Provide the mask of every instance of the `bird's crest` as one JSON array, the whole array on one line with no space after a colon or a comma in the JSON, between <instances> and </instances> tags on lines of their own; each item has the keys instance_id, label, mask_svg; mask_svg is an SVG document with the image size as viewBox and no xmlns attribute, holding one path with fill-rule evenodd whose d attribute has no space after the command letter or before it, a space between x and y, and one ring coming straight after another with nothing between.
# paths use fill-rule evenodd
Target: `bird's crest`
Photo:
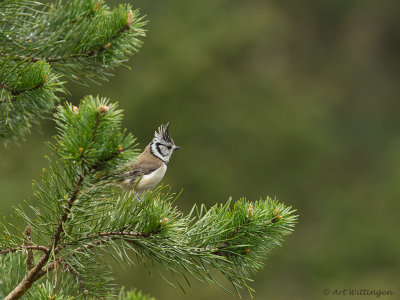
<instances>
[{"instance_id":1,"label":"bird's crest","mask_svg":"<svg viewBox=\"0 0 400 300\"><path fill-rule=\"evenodd\" d=\"M159 140L163 140L169 143L174 144L173 140L172 139L169 134L169 122L165 125L161 125L158 129L158 133L156 130L155 134L155 138L156 138Z\"/></svg>"}]
</instances>

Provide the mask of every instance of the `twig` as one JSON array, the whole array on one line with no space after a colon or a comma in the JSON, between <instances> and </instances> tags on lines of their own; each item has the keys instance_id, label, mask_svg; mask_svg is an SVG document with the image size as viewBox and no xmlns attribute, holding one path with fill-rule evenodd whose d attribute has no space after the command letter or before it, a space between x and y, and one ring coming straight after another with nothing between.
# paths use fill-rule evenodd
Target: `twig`
<instances>
[{"instance_id":1,"label":"twig","mask_svg":"<svg viewBox=\"0 0 400 300\"><path fill-rule=\"evenodd\" d=\"M100 53L108 49L110 47L104 47L104 46L99 49L95 50L90 50L84 53L79 53L62 56L44 57L32 57L21 55L13 55L12 59L14 60L25 61L35 62L43 60L44 61L50 63L55 62L64 61L68 59L81 58L85 58L90 57L97 53ZM111 37L111 40L113 40L119 36L124 32L130 30L130 24L127 23L127 24L118 31L115 35ZM10 54L4 53L0 53L0 56L7 56ZM132 29L136 32L143 34L143 32L135 29Z\"/></svg>"},{"instance_id":2,"label":"twig","mask_svg":"<svg viewBox=\"0 0 400 300\"><path fill-rule=\"evenodd\" d=\"M106 240L102 240L98 238L105 238L110 237L113 239L115 239L122 236L127 238L132 237L148 237L157 232L151 233L145 233L129 231L114 231L112 232L101 232L93 235L89 235L80 239L77 240L72 243L66 243L61 245L55 249L55 253L57 253L68 246L78 242L81 242L86 240L95 239L89 244L87 244L77 248L73 251L78 252L83 248L90 249L97 245L103 244L102 243Z\"/></svg>"},{"instance_id":3,"label":"twig","mask_svg":"<svg viewBox=\"0 0 400 300\"><path fill-rule=\"evenodd\" d=\"M63 225L66 221L73 205L76 199L82 183L84 178L83 175L80 175L69 200L67 206L64 211L64 213L60 219L58 225L56 229L51 243L49 247L50 248L56 248L60 238L63 229Z\"/></svg>"},{"instance_id":4,"label":"twig","mask_svg":"<svg viewBox=\"0 0 400 300\"><path fill-rule=\"evenodd\" d=\"M19 299L32 285L38 278L39 280L38 274L42 269L48 260L49 256L49 252L46 252L40 259L36 265L28 272L27 272L22 280L4 299L5 300L12 300Z\"/></svg>"},{"instance_id":5,"label":"twig","mask_svg":"<svg viewBox=\"0 0 400 300\"><path fill-rule=\"evenodd\" d=\"M110 156L100 160L99 161L97 164L93 165L92 169L95 170L96 170L105 163L111 160L116 157L120 154L126 151L135 146L135 144L132 144L125 148L126 149L119 150L111 154Z\"/></svg>"},{"instance_id":6,"label":"twig","mask_svg":"<svg viewBox=\"0 0 400 300\"><path fill-rule=\"evenodd\" d=\"M32 249L28 249L27 252L26 269L27 271L31 270L34 266L34 262L33 251ZM24 233L26 237L27 241L24 245L25 246L33 245L32 244L31 231L31 227L28 225L25 230Z\"/></svg>"},{"instance_id":7,"label":"twig","mask_svg":"<svg viewBox=\"0 0 400 300\"><path fill-rule=\"evenodd\" d=\"M36 265L28 272L27 272L22 280L4 299L5 300L13 300L18 299L31 287L33 283L46 273L42 269L49 259L50 255L50 249L44 253ZM67 219L74 202L77 198L77 196L84 178L80 175L69 199L67 206L64 211L64 213L60 219L51 242L48 248L49 249L55 248L59 241L63 228L63 224Z\"/></svg>"},{"instance_id":8,"label":"twig","mask_svg":"<svg viewBox=\"0 0 400 300\"><path fill-rule=\"evenodd\" d=\"M56 265L54 262L52 262L48 264L46 268L43 268L39 271L38 272L36 276L35 281L37 280L50 271L53 271L51 270L55 269Z\"/></svg>"},{"instance_id":9,"label":"twig","mask_svg":"<svg viewBox=\"0 0 400 300\"><path fill-rule=\"evenodd\" d=\"M45 252L45 253L49 251L49 250L47 247L39 245L20 245L22 246L10 248L2 250L0 250L0 255L4 255L8 253L12 253L24 250L29 250L27 249L35 250L39 250Z\"/></svg>"},{"instance_id":10,"label":"twig","mask_svg":"<svg viewBox=\"0 0 400 300\"><path fill-rule=\"evenodd\" d=\"M57 62L62 60L66 60L71 58L88 57L94 55L95 51L91 50L90 50L85 53L70 54L70 55L63 56L43 57L32 57L21 55L12 55L12 59L15 60L22 61L37 62L42 60L49 63L50 62ZM10 55L6 53L0 53L0 56L6 57Z\"/></svg>"},{"instance_id":11,"label":"twig","mask_svg":"<svg viewBox=\"0 0 400 300\"><path fill-rule=\"evenodd\" d=\"M59 263L63 265L64 269L68 271L74 276L78 283L84 295L88 293L88 290L86 289L80 276L64 259L60 258L56 258L56 259Z\"/></svg>"},{"instance_id":12,"label":"twig","mask_svg":"<svg viewBox=\"0 0 400 300\"><path fill-rule=\"evenodd\" d=\"M44 86L45 82L42 82L38 84L37 85L30 88L28 88L20 90L14 90L6 84L4 83L0 83L0 87L1 87L8 91L13 96L17 96L21 94L26 92L35 90L43 86Z\"/></svg>"},{"instance_id":13,"label":"twig","mask_svg":"<svg viewBox=\"0 0 400 300\"><path fill-rule=\"evenodd\" d=\"M219 247L218 247L214 250L220 250L213 253L220 256L227 256L231 255L231 254L227 252L222 250L222 249L226 248L230 245L229 241L245 226L250 223L251 218L247 218L245 222L239 226L234 229L225 240L225 241L222 242Z\"/></svg>"}]
</instances>

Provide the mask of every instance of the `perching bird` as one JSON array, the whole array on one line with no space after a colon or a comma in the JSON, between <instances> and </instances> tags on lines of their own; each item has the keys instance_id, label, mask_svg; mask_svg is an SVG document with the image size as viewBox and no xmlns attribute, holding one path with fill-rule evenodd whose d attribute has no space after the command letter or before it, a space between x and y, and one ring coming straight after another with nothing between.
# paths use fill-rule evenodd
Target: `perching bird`
<instances>
[{"instance_id":1,"label":"perching bird","mask_svg":"<svg viewBox=\"0 0 400 300\"><path fill-rule=\"evenodd\" d=\"M136 197L140 202L141 200L137 194L138 193L150 190L158 184L166 173L168 163L174 150L180 149L180 147L176 146L169 134L169 122L165 126L161 125L150 143L139 156L137 160L129 170L123 176L125 177L118 183L124 190L133 190Z\"/></svg>"}]
</instances>

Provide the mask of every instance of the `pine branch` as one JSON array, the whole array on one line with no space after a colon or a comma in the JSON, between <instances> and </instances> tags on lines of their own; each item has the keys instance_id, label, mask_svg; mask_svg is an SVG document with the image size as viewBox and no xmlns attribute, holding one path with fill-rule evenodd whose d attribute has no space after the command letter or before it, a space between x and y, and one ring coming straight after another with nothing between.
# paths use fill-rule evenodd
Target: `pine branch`
<instances>
[{"instance_id":1,"label":"pine branch","mask_svg":"<svg viewBox=\"0 0 400 300\"><path fill-rule=\"evenodd\" d=\"M63 225L67 220L69 214L74 203L77 198L78 193L80 190L84 177L80 175L76 184L68 201L67 206L65 209L64 213L60 219L57 227L54 234L51 245L51 248L56 248L63 230Z\"/></svg>"},{"instance_id":2,"label":"pine branch","mask_svg":"<svg viewBox=\"0 0 400 300\"><path fill-rule=\"evenodd\" d=\"M135 240L131 238L147 238L154 234L158 232L150 233L133 232L121 231L115 231L113 232L102 232L95 234L76 240L72 243L64 244L55 249L55 253L57 253L68 246L83 242L87 242L81 246L73 249L73 252L81 252L83 249L88 250L106 243L112 240L117 240L121 239L130 242Z\"/></svg>"},{"instance_id":3,"label":"pine branch","mask_svg":"<svg viewBox=\"0 0 400 300\"><path fill-rule=\"evenodd\" d=\"M30 128L38 123L38 119L44 117L53 111L60 98L65 91L63 87L64 82L59 81L61 77L85 84L89 81L97 82L98 79L106 79L110 72L127 61L128 56L138 51L142 43L140 38L145 36L145 32L142 28L146 23L137 10L133 10L127 5L121 5L117 8L111 9L101 2L92 0L86 1L73 0L69 1L58 1L54 4L44 5L35 1L25 0L11 1L0 1L0 10L3 16L0 22L0 88L0 139L7 143L10 139L22 136L28 132Z\"/></svg>"},{"instance_id":4,"label":"pine branch","mask_svg":"<svg viewBox=\"0 0 400 300\"><path fill-rule=\"evenodd\" d=\"M65 4L60 0L55 6L44 7L42 11L32 14L32 18L36 25L27 28L24 26L26 18L21 23L20 27L14 28L9 33L10 38L5 40L4 49L0 52L3 56L10 57L16 61L26 61L31 62L44 61L50 63L55 70L75 80L87 80L93 75L104 79L108 69L121 65L126 59L127 55L137 51L142 43L136 38L144 36L145 32L142 28L145 24L142 18L138 17L138 11L132 11L129 6L121 6L117 9L109 10L107 6L89 1L85 5L80 1L71 1ZM31 32L28 38L18 35L22 34L26 36L26 32ZM13 43L18 40L18 47ZM69 18L68 22L64 21Z\"/></svg>"},{"instance_id":5,"label":"pine branch","mask_svg":"<svg viewBox=\"0 0 400 300\"><path fill-rule=\"evenodd\" d=\"M36 62L39 61L44 61L48 63L54 63L73 59L82 58L88 58L92 56L101 54L102 52L107 50L112 45L112 41L118 38L122 33L131 29L131 24L133 20L133 13L130 9L128 16L127 23L121 28L119 30L115 35L110 38L111 42L104 45L104 46L97 49L91 49L83 53L71 53L63 56L59 55L60 56L46 57L47 56L41 57L31 57L20 55L12 55L12 60ZM134 31L144 36L144 31L137 28L133 28ZM4 56L7 57L11 54L4 53L0 53L0 56Z\"/></svg>"},{"instance_id":6,"label":"pine branch","mask_svg":"<svg viewBox=\"0 0 400 300\"><path fill-rule=\"evenodd\" d=\"M127 231L115 231L113 232L102 232L95 234L89 235L75 241L74 244L89 240L90 241L90 245L85 245L85 248L88 249L93 248L89 246L92 245L99 245L105 241L103 239L107 240L107 238L111 238L121 237L127 239L131 238L132 237L148 237L152 234L150 233L146 233ZM67 244L64 244L60 247L56 248L56 252L57 252L70 245L74 245L71 243ZM79 247L74 250L79 252Z\"/></svg>"},{"instance_id":7,"label":"pine branch","mask_svg":"<svg viewBox=\"0 0 400 300\"><path fill-rule=\"evenodd\" d=\"M24 250L39 250L43 252L49 252L49 250L47 247L39 245L20 245L22 246L10 248L2 250L0 250L0 255L4 255L10 253L12 253Z\"/></svg>"},{"instance_id":8,"label":"pine branch","mask_svg":"<svg viewBox=\"0 0 400 300\"><path fill-rule=\"evenodd\" d=\"M130 137L123 137L118 132L120 128L114 128L115 121L119 122L118 114L121 112L115 110L114 106L107 106L107 101L103 99L86 98L80 110L82 116L79 121L87 128L91 128L87 135L88 140L84 148L80 147L76 147L78 153L81 160L78 178L70 189L70 195L56 226L49 246L41 248L45 250L43 254L36 265L27 272L21 281L5 299L19 299L32 284L45 274L47 270L43 268L52 256L52 250L56 248L65 230L66 223L74 205L78 198L85 181L92 168L89 166L94 163L85 157L86 153L96 149L98 143L105 137L99 138L97 135L99 129L108 130L110 135L105 138L112 141L117 141L119 145L134 142ZM65 109L61 108L58 116L61 119L65 118L67 112L71 117L77 118L76 112L71 106L67 106ZM67 131L62 133L59 137L59 143L65 144L68 139L75 138ZM100 152L98 158L93 160L95 163L99 158L104 159L114 155L114 149L107 149L107 155L103 158L104 153ZM11 248L0 252L3 254L10 253L19 248ZM33 246L20 246L27 249L33 248ZM87 127L87 121L92 122L92 126ZM112 116L112 120L108 120L108 116ZM77 128L71 130L81 129L82 125ZM24 218L29 219L25 214ZM67 125L59 123L61 126ZM120 152L120 156L125 155ZM69 264L69 268L73 269Z\"/></svg>"},{"instance_id":9,"label":"pine branch","mask_svg":"<svg viewBox=\"0 0 400 300\"><path fill-rule=\"evenodd\" d=\"M28 271L34 267L34 261L33 250L31 249L30 248L27 252L26 266L27 270ZM26 237L26 243L24 243L24 246L31 246L32 244L31 231L31 227L29 226L27 226L24 232L24 234Z\"/></svg>"},{"instance_id":10,"label":"pine branch","mask_svg":"<svg viewBox=\"0 0 400 300\"><path fill-rule=\"evenodd\" d=\"M67 207L65 208L64 213L60 219L58 225L55 230L52 240L48 248L43 247L41 250L46 249L45 253L43 255L35 267L30 268L30 271L26 274L24 278L16 288L5 298L6 300L17 299L23 295L27 289L29 289L36 280L41 279L39 278L45 274L42 269L49 259L51 253L50 249L56 248L63 230L63 225L67 220L68 216L80 190L84 178L82 175L78 178L77 182L72 191L72 193L67 203ZM95 131L97 128L97 121L96 123L95 129L93 132L93 138L95 135ZM28 249L33 249L28 246L24 247Z\"/></svg>"},{"instance_id":11,"label":"pine branch","mask_svg":"<svg viewBox=\"0 0 400 300\"><path fill-rule=\"evenodd\" d=\"M42 117L45 113L54 109L55 104L59 101L55 94L63 91L57 75L51 72L50 66L44 62L30 63L22 62L15 64L8 59L0 60L0 67L3 72L0 72L0 139L6 141L12 137L24 134L37 120L37 118Z\"/></svg>"},{"instance_id":12,"label":"pine branch","mask_svg":"<svg viewBox=\"0 0 400 300\"><path fill-rule=\"evenodd\" d=\"M95 54L94 50L90 50L85 53L70 54L66 56L43 57L31 57L20 55L12 55L8 53L0 53L0 56L7 57L11 57L13 60L18 61L26 61L33 62L44 61L48 63L50 63L62 61L69 59L73 59L83 57L89 57Z\"/></svg>"},{"instance_id":13,"label":"pine branch","mask_svg":"<svg viewBox=\"0 0 400 300\"><path fill-rule=\"evenodd\" d=\"M9 92L10 92L12 96L17 96L23 93L33 91L40 88L44 86L45 82L41 82L34 86L29 88L27 88L20 90L14 90L4 83L0 83L0 87L4 88L5 89Z\"/></svg>"},{"instance_id":14,"label":"pine branch","mask_svg":"<svg viewBox=\"0 0 400 300\"><path fill-rule=\"evenodd\" d=\"M60 263L64 268L67 271L71 273L78 283L83 294L86 295L88 294L88 290L86 289L84 284L79 274L67 263L63 259L59 258L56 258L56 261ZM47 269L47 271L48 273L49 269Z\"/></svg>"},{"instance_id":15,"label":"pine branch","mask_svg":"<svg viewBox=\"0 0 400 300\"><path fill-rule=\"evenodd\" d=\"M38 263L27 272L25 276L21 282L17 285L5 299L6 300L18 299L31 287L33 283L39 279L45 274L42 269L49 259L51 253L50 249L52 249L56 247L59 241L61 234L63 230L63 225L67 219L74 202L76 199L81 186L83 180L83 176L80 176L73 190L66 207L64 213L60 219L59 223L55 231L53 236L52 241L48 248L43 247L47 249L40 259Z\"/></svg>"}]
</instances>

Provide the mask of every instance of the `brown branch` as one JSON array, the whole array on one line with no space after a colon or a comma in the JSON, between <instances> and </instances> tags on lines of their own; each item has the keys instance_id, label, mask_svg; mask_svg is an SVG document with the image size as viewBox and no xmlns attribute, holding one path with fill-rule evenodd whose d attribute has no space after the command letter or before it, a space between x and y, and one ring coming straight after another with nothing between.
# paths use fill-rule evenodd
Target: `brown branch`
<instances>
[{"instance_id":1,"label":"brown branch","mask_svg":"<svg viewBox=\"0 0 400 300\"><path fill-rule=\"evenodd\" d=\"M114 231L112 232L101 232L93 235L89 235L80 239L77 240L72 243L66 243L61 245L55 249L55 253L57 253L68 246L80 242L87 240L94 239L90 244L87 244L77 248L73 251L78 252L83 248L90 249L97 245L103 244L102 243L106 240L102 240L98 238L106 238L110 237L113 239L115 239L122 236L127 238L130 237L150 237L151 235L156 233L157 232L149 233L145 233L129 231Z\"/></svg>"},{"instance_id":2,"label":"brown branch","mask_svg":"<svg viewBox=\"0 0 400 300\"><path fill-rule=\"evenodd\" d=\"M44 267L50 256L50 251L48 248L41 246L22 246L25 247L37 247L46 251L44 255L40 259L36 266L30 270L19 284L4 300L10 300L19 299L32 285L37 280L56 267L56 263L52 262L47 265L48 268ZM98 238L107 238L116 239L120 237L130 238L133 237L148 237L157 232L149 233L145 233L129 231L114 231L110 232L101 232L94 235L93 234L76 241L83 241L89 239L96 239L89 244L76 248L74 252L79 252L83 248L90 249L97 245L100 245L106 241ZM78 273L69 266L66 269L75 277L84 293L86 290ZM55 248L54 252L57 253L70 244L63 244ZM56 258L56 262L65 261L60 258ZM74 193L73 194L70 199L69 203L71 203ZM56 240L55 238L51 245L55 244ZM55 233L59 233L57 229Z\"/></svg>"},{"instance_id":3,"label":"brown branch","mask_svg":"<svg viewBox=\"0 0 400 300\"><path fill-rule=\"evenodd\" d=\"M130 231L113 231L111 232L101 232L95 235L90 235L86 237L79 240L77 241L82 241L87 239L103 237L119 236L132 237L148 237L152 234L150 233L146 233Z\"/></svg>"},{"instance_id":4,"label":"brown branch","mask_svg":"<svg viewBox=\"0 0 400 300\"><path fill-rule=\"evenodd\" d=\"M22 245L18 247L7 248L9 249L0 250L0 255L4 255L9 253L13 253L24 250L36 250L44 252L48 252L49 250L47 247L39 245Z\"/></svg>"},{"instance_id":5,"label":"brown branch","mask_svg":"<svg viewBox=\"0 0 400 300\"><path fill-rule=\"evenodd\" d=\"M54 234L51 244L50 243L51 248L56 248L60 238L63 229L63 225L66 221L73 205L77 197L79 190L84 178L83 175L80 175L69 200L66 208L65 208L63 216L60 219L57 227Z\"/></svg>"},{"instance_id":6,"label":"brown branch","mask_svg":"<svg viewBox=\"0 0 400 300\"><path fill-rule=\"evenodd\" d=\"M63 56L43 57L32 57L21 55L13 55L12 59L15 60L22 61L37 62L42 60L49 63L52 62L57 62L62 60L66 60L71 58L88 57L94 55L95 51L91 50L90 50L85 53L70 54L70 55ZM1 56L5 57L10 55L6 53L0 53L0 57Z\"/></svg>"},{"instance_id":7,"label":"brown branch","mask_svg":"<svg viewBox=\"0 0 400 300\"><path fill-rule=\"evenodd\" d=\"M48 264L46 268L43 268L39 271L38 272L36 276L35 281L37 280L50 271L53 271L51 270L55 269L56 265L54 262L52 262Z\"/></svg>"},{"instance_id":8,"label":"brown branch","mask_svg":"<svg viewBox=\"0 0 400 300\"><path fill-rule=\"evenodd\" d=\"M133 232L119 231L113 232L102 232L95 235L91 235L78 240L76 241L82 241L93 238L98 240L95 240L90 244L85 245L81 247L74 249L74 252L80 252L83 248L90 249L97 245L103 244L104 240L99 240L96 238L103 237L110 237L114 239L119 236L132 237L148 237L152 234L148 233ZM64 268L70 272L77 280L84 294L88 292L84 286L79 274L61 258L55 258L59 263L63 264ZM56 268L56 264L53 260L53 262L49 263L46 268L43 268L38 271L35 278L35 282L37 280L50 271L54 270ZM73 244L69 243L70 244L63 244L57 247L54 251L56 254L67 246Z\"/></svg>"},{"instance_id":9,"label":"brown branch","mask_svg":"<svg viewBox=\"0 0 400 300\"><path fill-rule=\"evenodd\" d=\"M32 285L36 281L42 276L46 273L42 269L45 265L49 259L50 255L50 249L44 253L36 265L28 272L27 272L22 280L9 294L9 295L4 298L4 300L12 300L19 299ZM77 197L79 190L84 178L80 175L69 199L67 206L64 211L64 213L60 219L51 242L48 248L51 249L56 247L59 241L62 232L63 226L67 219L71 209Z\"/></svg>"},{"instance_id":10,"label":"brown branch","mask_svg":"<svg viewBox=\"0 0 400 300\"><path fill-rule=\"evenodd\" d=\"M77 196L84 178L84 174L79 176L78 180L72 192L71 196L69 200L66 208L65 208L63 216L60 219L58 225L56 229L51 243L51 247L48 248L52 248L56 249L63 229L63 225L67 220L69 214L74 203L77 198ZM96 133L99 125L100 115L101 114L97 113L96 122L94 127L93 130L92 136L89 142L90 143L95 139ZM88 169L92 169L92 167Z\"/></svg>"},{"instance_id":11,"label":"brown branch","mask_svg":"<svg viewBox=\"0 0 400 300\"><path fill-rule=\"evenodd\" d=\"M92 143L95 139L96 138L97 130L99 125L100 119L100 114L101 113L97 112L95 125L93 129L92 135L90 139L88 144ZM93 168L92 166L91 168Z\"/></svg>"},{"instance_id":12,"label":"brown branch","mask_svg":"<svg viewBox=\"0 0 400 300\"><path fill-rule=\"evenodd\" d=\"M63 265L64 269L71 273L74 276L78 283L83 293L84 294L88 294L88 290L86 289L80 276L64 259L60 258L56 258L56 259L59 263Z\"/></svg>"},{"instance_id":13,"label":"brown branch","mask_svg":"<svg viewBox=\"0 0 400 300\"><path fill-rule=\"evenodd\" d=\"M29 272L27 272L22 280L4 299L5 300L12 300L19 299L32 285L35 281L39 279L38 274L49 259L49 253L47 252L41 257L36 266L32 268Z\"/></svg>"}]
</instances>

